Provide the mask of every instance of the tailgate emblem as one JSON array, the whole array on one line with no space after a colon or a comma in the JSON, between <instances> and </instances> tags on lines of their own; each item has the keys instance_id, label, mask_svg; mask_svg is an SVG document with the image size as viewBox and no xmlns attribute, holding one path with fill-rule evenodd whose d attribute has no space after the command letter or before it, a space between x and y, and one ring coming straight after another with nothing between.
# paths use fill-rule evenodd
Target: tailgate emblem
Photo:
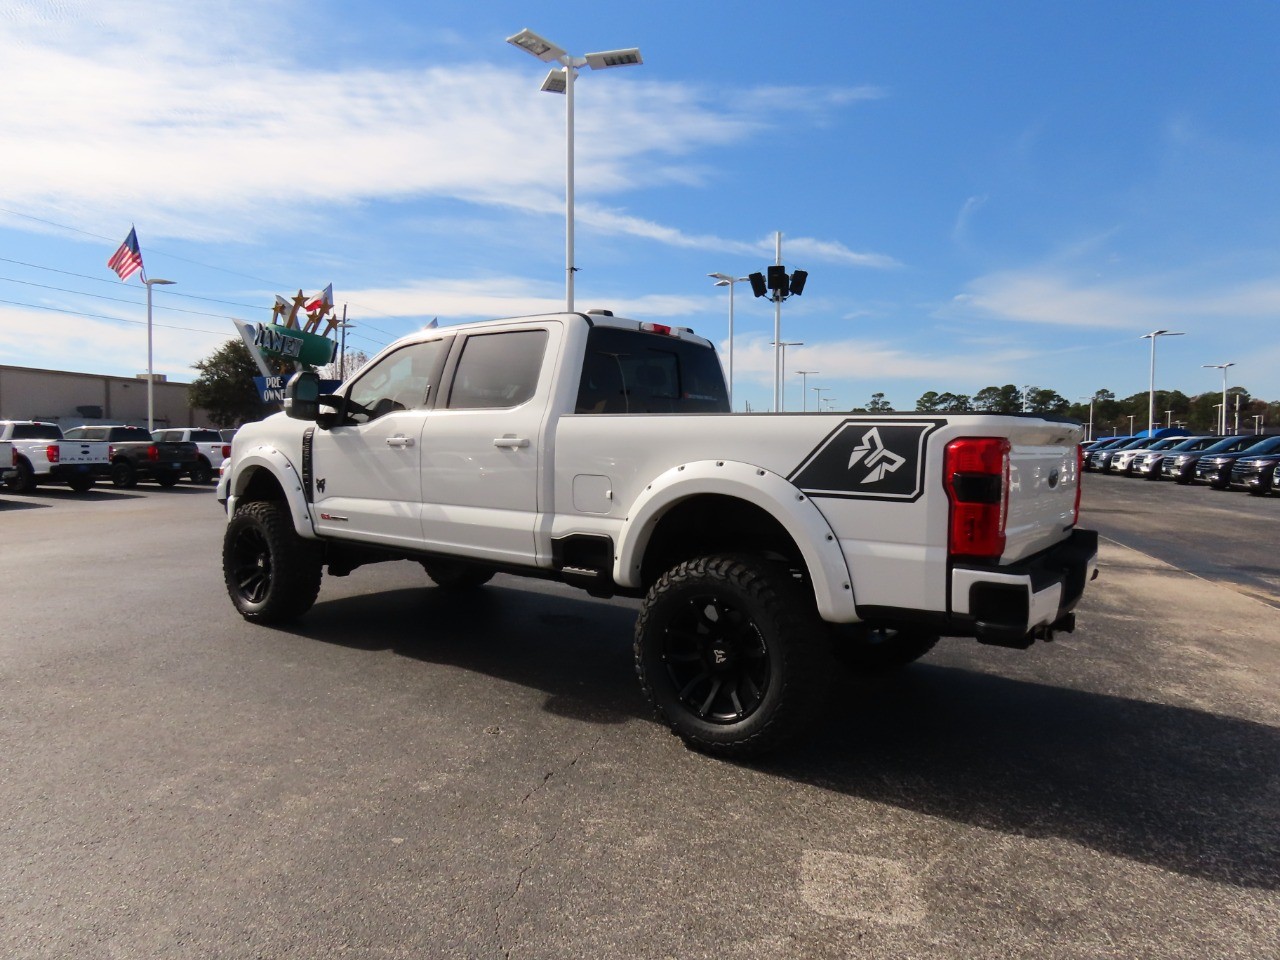
<instances>
[{"instance_id":1,"label":"tailgate emblem","mask_svg":"<svg viewBox=\"0 0 1280 960\"><path fill-rule=\"evenodd\" d=\"M1058 469L1054 469L1049 473L1047 480L1048 487L1052 489L1056 487L1059 481L1060 473Z\"/></svg>"}]
</instances>

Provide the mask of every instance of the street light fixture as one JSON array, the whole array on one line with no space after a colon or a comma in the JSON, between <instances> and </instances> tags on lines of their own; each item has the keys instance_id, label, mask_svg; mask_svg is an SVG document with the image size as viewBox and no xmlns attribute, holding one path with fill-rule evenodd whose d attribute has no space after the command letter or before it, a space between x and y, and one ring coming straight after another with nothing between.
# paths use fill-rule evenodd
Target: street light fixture
<instances>
[{"instance_id":1,"label":"street light fixture","mask_svg":"<svg viewBox=\"0 0 1280 960\"><path fill-rule=\"evenodd\" d=\"M1156 342L1160 336L1177 336L1186 334L1179 332L1171 332L1167 330L1162 329L1143 335L1140 339L1151 339L1149 399L1148 438L1153 435L1156 427L1155 414L1155 364Z\"/></svg>"},{"instance_id":2,"label":"street light fixture","mask_svg":"<svg viewBox=\"0 0 1280 960\"><path fill-rule=\"evenodd\" d=\"M734 287L737 282L745 282L749 279L745 277L735 277L722 273L712 273L707 276L716 280L714 286L719 287L727 286L729 290L729 314L728 337L729 348L728 353L728 388L730 407L732 412L733 406L734 372Z\"/></svg>"},{"instance_id":3,"label":"street light fixture","mask_svg":"<svg viewBox=\"0 0 1280 960\"><path fill-rule=\"evenodd\" d=\"M153 359L152 310L152 285L172 285L176 282L165 279L151 278L143 280L146 287L147 327L147 428L150 433L154 428L154 382Z\"/></svg>"},{"instance_id":4,"label":"street light fixture","mask_svg":"<svg viewBox=\"0 0 1280 960\"><path fill-rule=\"evenodd\" d=\"M748 275L756 298L768 296L775 303L774 339L774 397L773 408L776 413L782 410L781 394L782 390L781 303L791 295L802 295L808 273L799 269L788 275L781 261L781 231L775 234L775 264L767 267L767 280L765 273L759 272Z\"/></svg>"},{"instance_id":5,"label":"street light fixture","mask_svg":"<svg viewBox=\"0 0 1280 960\"><path fill-rule=\"evenodd\" d=\"M785 351L788 346L795 346L804 345L803 342L784 342L775 345L781 349L781 367L783 379L785 383ZM779 403L777 407L777 412L782 412L785 406L785 388L779 398Z\"/></svg>"},{"instance_id":6,"label":"street light fixture","mask_svg":"<svg viewBox=\"0 0 1280 960\"><path fill-rule=\"evenodd\" d=\"M808 370L797 370L796 373L802 377L802 412L807 412L807 375L815 375L820 371Z\"/></svg>"},{"instance_id":7,"label":"street light fixture","mask_svg":"<svg viewBox=\"0 0 1280 960\"><path fill-rule=\"evenodd\" d=\"M1234 361L1221 364L1204 364L1201 368L1221 369L1223 385L1222 388L1222 401L1221 405L1214 405L1216 408L1220 406L1219 434L1226 437L1227 397L1227 369L1231 366L1235 366Z\"/></svg>"},{"instance_id":8,"label":"street light fixture","mask_svg":"<svg viewBox=\"0 0 1280 960\"><path fill-rule=\"evenodd\" d=\"M553 67L541 86L543 92L566 94L566 312L573 312L574 305L574 221L574 81L580 67L587 66L594 70L633 65L642 65L643 61L638 47L588 54L584 57L575 57L526 28L506 40L544 62L561 64L560 68Z\"/></svg>"},{"instance_id":9,"label":"street light fixture","mask_svg":"<svg viewBox=\"0 0 1280 960\"><path fill-rule=\"evenodd\" d=\"M830 390L832 388L818 386L818 387L810 388L817 394L816 401L816 408L817 412L822 412L822 404L823 400L822 393Z\"/></svg>"}]
</instances>

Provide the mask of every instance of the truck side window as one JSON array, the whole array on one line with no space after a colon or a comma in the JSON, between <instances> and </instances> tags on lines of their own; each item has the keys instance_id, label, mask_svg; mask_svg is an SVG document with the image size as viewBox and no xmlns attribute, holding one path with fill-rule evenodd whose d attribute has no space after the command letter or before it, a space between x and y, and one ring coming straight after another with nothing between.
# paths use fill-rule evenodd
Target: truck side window
<instances>
[{"instance_id":1,"label":"truck side window","mask_svg":"<svg viewBox=\"0 0 1280 960\"><path fill-rule=\"evenodd\" d=\"M393 411L425 408L432 387L438 377L451 337L437 340L411 344L397 350L361 372L348 391L346 408L349 422L360 424L371 422Z\"/></svg>"},{"instance_id":2,"label":"truck side window","mask_svg":"<svg viewBox=\"0 0 1280 960\"><path fill-rule=\"evenodd\" d=\"M546 330L523 330L498 333L473 335L467 338L456 369L448 402L449 409L474 409L514 407L530 399L535 393L548 337Z\"/></svg>"}]
</instances>

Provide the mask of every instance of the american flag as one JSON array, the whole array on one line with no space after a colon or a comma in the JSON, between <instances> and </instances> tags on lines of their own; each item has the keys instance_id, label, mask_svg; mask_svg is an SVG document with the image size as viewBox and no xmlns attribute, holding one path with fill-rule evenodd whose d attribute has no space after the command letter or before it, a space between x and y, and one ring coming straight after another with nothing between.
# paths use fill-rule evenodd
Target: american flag
<instances>
[{"instance_id":1,"label":"american flag","mask_svg":"<svg viewBox=\"0 0 1280 960\"><path fill-rule=\"evenodd\" d=\"M135 273L143 269L143 263L135 228L131 227L129 234L117 250L107 262L108 266L117 273L122 280L126 280Z\"/></svg>"}]
</instances>

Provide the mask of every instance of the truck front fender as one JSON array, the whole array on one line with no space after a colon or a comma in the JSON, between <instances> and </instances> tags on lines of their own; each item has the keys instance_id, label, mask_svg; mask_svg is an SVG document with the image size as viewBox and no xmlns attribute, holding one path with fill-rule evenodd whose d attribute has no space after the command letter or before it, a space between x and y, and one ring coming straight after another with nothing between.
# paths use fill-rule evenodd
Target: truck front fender
<instances>
[{"instance_id":1,"label":"truck front fender","mask_svg":"<svg viewBox=\"0 0 1280 960\"><path fill-rule=\"evenodd\" d=\"M640 588L643 557L659 520L675 505L697 495L711 495L739 499L760 508L778 521L799 548L811 581L819 613L828 622L854 622L858 620L851 576L839 543L827 520L810 498L782 476L751 464L734 461L706 460L675 466L652 481L634 502L620 535L613 568L614 582L631 589Z\"/></svg>"},{"instance_id":2,"label":"truck front fender","mask_svg":"<svg viewBox=\"0 0 1280 960\"><path fill-rule=\"evenodd\" d=\"M255 475L264 470L273 479L290 511L295 529L299 536L308 539L317 539L313 525L311 511L302 477L293 463L283 452L272 446L263 445L243 451L234 463L227 485L226 505L228 516L234 515L238 503L256 486ZM254 495L253 499L262 499Z\"/></svg>"}]
</instances>

